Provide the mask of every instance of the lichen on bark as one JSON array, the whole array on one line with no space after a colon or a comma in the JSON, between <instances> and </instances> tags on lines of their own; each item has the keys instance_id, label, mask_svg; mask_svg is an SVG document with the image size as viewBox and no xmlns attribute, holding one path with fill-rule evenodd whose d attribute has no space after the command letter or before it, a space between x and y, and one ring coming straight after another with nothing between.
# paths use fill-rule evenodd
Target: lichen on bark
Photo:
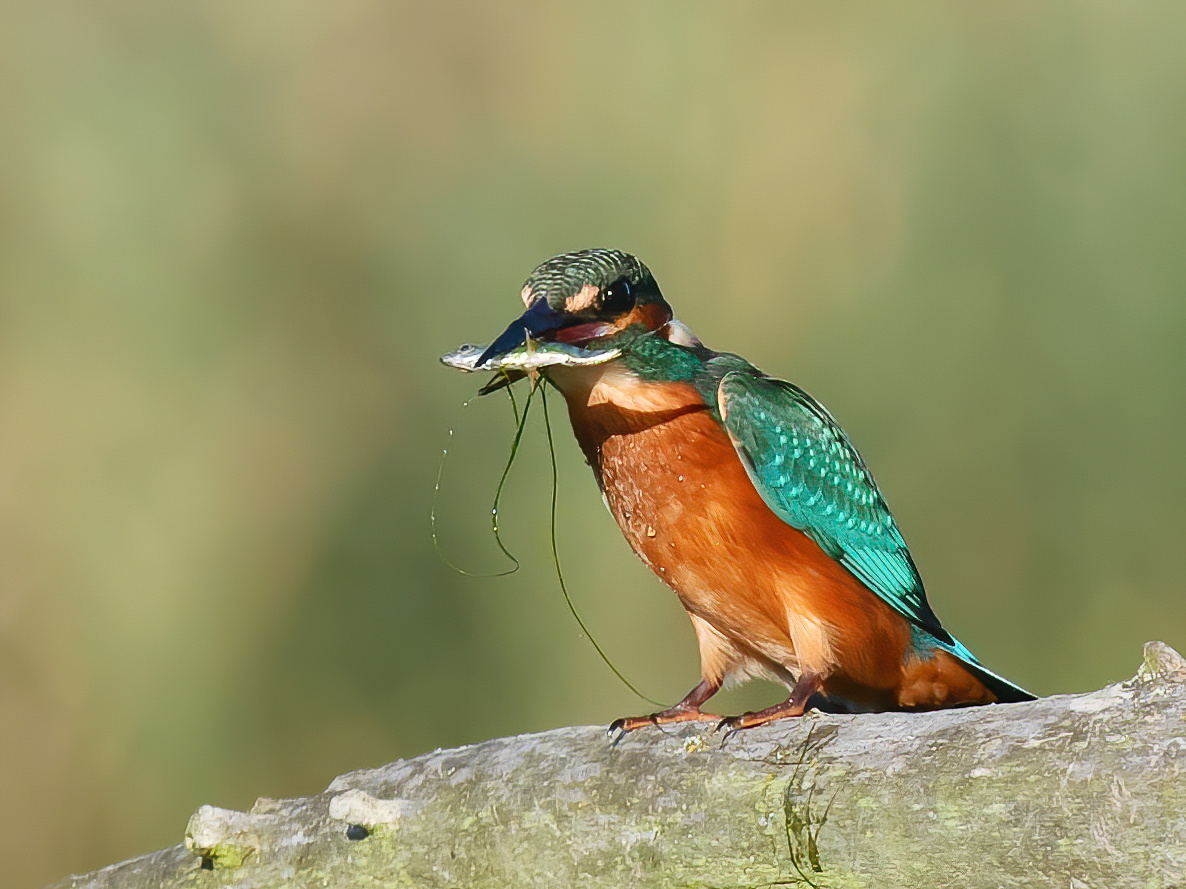
<instances>
[{"instance_id":1,"label":"lichen on bark","mask_svg":"<svg viewBox=\"0 0 1186 889\"><path fill-rule=\"evenodd\" d=\"M62 889L139 889L143 887L503 887L877 887L1158 887L1186 886L1186 661L1162 643L1149 643L1141 670L1132 680L1086 694L1051 697L1028 703L921 714L810 715L721 739L700 726L632 733L614 745L599 727L566 728L433 753L341 776L322 794L297 800L261 800L246 814L205 806L190 820L184 844L55 884Z\"/></svg>"}]
</instances>

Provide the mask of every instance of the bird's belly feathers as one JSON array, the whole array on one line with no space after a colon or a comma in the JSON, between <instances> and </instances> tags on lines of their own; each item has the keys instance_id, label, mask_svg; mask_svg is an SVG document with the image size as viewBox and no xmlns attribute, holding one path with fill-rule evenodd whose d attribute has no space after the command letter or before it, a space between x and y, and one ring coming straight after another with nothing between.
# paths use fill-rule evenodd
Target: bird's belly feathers
<instances>
[{"instance_id":1,"label":"bird's belly feathers","mask_svg":"<svg viewBox=\"0 0 1186 889\"><path fill-rule=\"evenodd\" d=\"M899 686L910 635L907 623L805 535L773 514L752 485L729 438L692 386L678 383L645 383L610 371L588 387L564 386L575 434L600 481L608 506L633 549L679 596L685 606L745 652L785 675L806 668L834 676L837 694L847 682L863 688L866 699L876 689L890 690Z\"/></svg>"}]
</instances>

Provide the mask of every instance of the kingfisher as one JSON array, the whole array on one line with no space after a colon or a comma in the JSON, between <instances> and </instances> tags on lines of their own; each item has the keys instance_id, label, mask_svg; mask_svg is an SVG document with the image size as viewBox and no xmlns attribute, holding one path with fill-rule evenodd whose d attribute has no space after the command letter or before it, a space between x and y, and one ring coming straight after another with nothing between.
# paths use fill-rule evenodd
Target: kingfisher
<instances>
[{"instance_id":1,"label":"kingfisher","mask_svg":"<svg viewBox=\"0 0 1186 889\"><path fill-rule=\"evenodd\" d=\"M528 277L520 294L527 310L487 347L467 346L443 360L466 370L501 370L486 392L535 372L563 395L575 436L617 524L634 552L678 597L690 618L699 646L701 680L681 701L659 712L616 720L610 730L619 734L654 725L712 719L731 732L801 715L811 706L835 712L913 711L1034 700L1034 696L986 667L944 628L928 602L918 570L874 477L846 434L820 403L796 385L767 375L738 355L711 350L675 317L647 266L627 252L597 248L565 253L542 262ZM788 688L787 700L773 706L723 719L700 708L723 686L757 677L772 679Z\"/></svg>"}]
</instances>

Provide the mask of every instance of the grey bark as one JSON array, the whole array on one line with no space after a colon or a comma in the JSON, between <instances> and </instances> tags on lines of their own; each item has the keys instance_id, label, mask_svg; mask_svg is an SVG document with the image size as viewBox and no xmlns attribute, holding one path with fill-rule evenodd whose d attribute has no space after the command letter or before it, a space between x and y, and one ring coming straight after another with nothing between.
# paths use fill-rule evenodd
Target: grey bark
<instances>
[{"instance_id":1,"label":"grey bark","mask_svg":"<svg viewBox=\"0 0 1186 889\"><path fill-rule=\"evenodd\" d=\"M702 725L639 731L612 745L601 727L567 728L442 751L339 777L321 795L295 800L260 800L247 814L204 806L190 820L184 844L55 884L63 889L133 889L161 887L534 887L920 887L1186 887L1186 660L1161 643L1150 643L1135 679L1088 694L1056 696L1029 703L920 714L812 715L721 738Z\"/></svg>"}]
</instances>

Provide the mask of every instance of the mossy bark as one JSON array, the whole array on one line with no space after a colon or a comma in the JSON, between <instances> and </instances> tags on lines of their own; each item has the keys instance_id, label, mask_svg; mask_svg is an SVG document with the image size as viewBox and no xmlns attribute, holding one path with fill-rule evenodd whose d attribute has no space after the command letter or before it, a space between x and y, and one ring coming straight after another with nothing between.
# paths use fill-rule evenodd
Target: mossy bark
<instances>
[{"instance_id":1,"label":"mossy bark","mask_svg":"<svg viewBox=\"0 0 1186 889\"><path fill-rule=\"evenodd\" d=\"M437 752L340 777L318 796L298 800L260 801L246 814L205 806L191 818L184 844L56 884L63 889L140 889L144 887L514 887L874 887L880 889L939 887L1182 887L1186 877L1186 661L1161 643L1150 643L1142 669L1133 680L1088 694L1052 697L1029 703L924 714L814 715L722 738L700 726L637 732L612 745L601 728L569 728Z\"/></svg>"}]
</instances>

